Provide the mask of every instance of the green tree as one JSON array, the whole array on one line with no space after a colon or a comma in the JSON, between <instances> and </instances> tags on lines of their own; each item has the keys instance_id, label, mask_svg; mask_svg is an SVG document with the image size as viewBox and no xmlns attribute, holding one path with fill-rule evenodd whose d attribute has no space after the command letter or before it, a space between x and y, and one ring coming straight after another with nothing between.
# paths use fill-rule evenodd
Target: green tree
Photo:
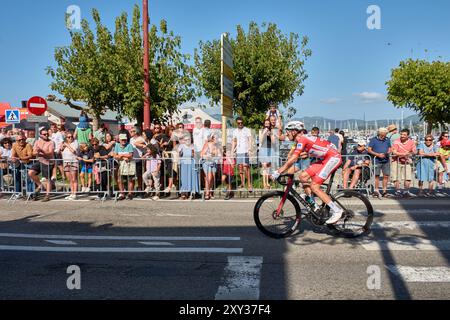
<instances>
[{"instance_id":1,"label":"green tree","mask_svg":"<svg viewBox=\"0 0 450 320\"><path fill-rule=\"evenodd\" d=\"M195 96L192 79L193 68L188 65L189 55L181 53L181 38L174 35L173 31L168 31L166 20L161 20L159 28L153 25L150 29L149 34L150 52L149 56L150 64L150 83L151 117L167 121L170 116L178 111L178 106L184 102L193 100ZM134 6L132 28L128 30L127 15L123 14L116 21L115 41L117 53L116 61L121 72L115 79L115 86L123 97L123 104L120 109L122 113L142 123L144 98L143 94L144 76L142 64L144 52L142 44L140 17L140 9L138 5Z\"/></svg>"},{"instance_id":2,"label":"green tree","mask_svg":"<svg viewBox=\"0 0 450 320\"><path fill-rule=\"evenodd\" d=\"M408 108L414 110L420 115L422 120L428 122L428 133L431 133L433 126L440 124L444 126L450 122L450 63L438 61L430 62L423 60L414 60L410 59L400 62L399 67L392 70L391 79L386 82L388 89L388 95L387 99L393 103L396 108Z\"/></svg>"},{"instance_id":3,"label":"green tree","mask_svg":"<svg viewBox=\"0 0 450 320\"><path fill-rule=\"evenodd\" d=\"M311 54L311 50L307 48L308 40L307 36L301 39L297 34L292 33L288 36L284 35L274 23L262 24L262 31L256 23L250 22L247 34L239 24L237 28L237 35L235 39L230 39L234 58L234 104L235 112L246 120L248 126L256 128L261 126L270 102L274 102L286 106L294 100L295 96L302 95L304 91L304 81L308 78L304 68L304 63ZM221 57L219 40L204 42L200 42L199 49L195 51L195 61L197 85L199 89L198 93L206 96L212 104L220 103L220 61ZM295 113L295 109L288 107L288 112L291 116Z\"/></svg>"},{"instance_id":4,"label":"green tree","mask_svg":"<svg viewBox=\"0 0 450 320\"><path fill-rule=\"evenodd\" d=\"M82 30L78 32L73 32L69 30L72 42L68 47L55 48L56 69L48 67L47 72L53 79L50 88L65 97L61 101L75 109L82 109L73 102L78 101L86 103L86 110L94 119L94 125L108 109L116 111L121 115L125 115L142 123L144 98L143 91L143 59L144 53L141 33L140 10L136 4L133 11L133 18L130 28L126 12L122 14L116 19L114 36L101 22L99 12L94 9L92 13L96 26L96 34L91 30L87 21L82 20ZM151 112L152 118L163 118L178 111L179 105L194 98L194 91L192 81L193 68L188 65L189 56L180 53L181 38L168 31L166 22L162 19L159 29L153 25L149 34L150 44L150 78Z\"/></svg>"},{"instance_id":5,"label":"green tree","mask_svg":"<svg viewBox=\"0 0 450 320\"><path fill-rule=\"evenodd\" d=\"M47 72L53 79L50 88L63 96L65 100L58 100L77 110L84 110L94 119L94 128L98 126L99 121L108 108L113 109L116 102L115 96L109 86L110 71L109 68L113 59L114 48L111 35L105 26L102 25L98 11L93 8L92 15L96 25L96 34L91 30L88 22L84 18L81 24L82 28L80 32L74 32L69 30L72 42L70 46L56 48L54 57L57 64L57 68L48 67ZM86 105L86 109L79 106L74 102L84 102Z\"/></svg>"}]
</instances>

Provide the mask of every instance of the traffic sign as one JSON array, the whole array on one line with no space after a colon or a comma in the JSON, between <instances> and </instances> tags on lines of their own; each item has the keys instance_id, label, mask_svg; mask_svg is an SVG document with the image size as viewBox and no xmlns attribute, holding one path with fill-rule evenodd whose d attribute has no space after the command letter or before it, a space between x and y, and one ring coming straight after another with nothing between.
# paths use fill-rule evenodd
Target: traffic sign
<instances>
[{"instance_id":1,"label":"traffic sign","mask_svg":"<svg viewBox=\"0 0 450 320\"><path fill-rule=\"evenodd\" d=\"M30 98L27 103L27 107L30 112L35 115L39 116L43 114L47 111L48 106L46 101L44 98L35 96L35 97Z\"/></svg>"},{"instance_id":2,"label":"traffic sign","mask_svg":"<svg viewBox=\"0 0 450 320\"><path fill-rule=\"evenodd\" d=\"M222 108L221 111L222 117L233 117L233 109L234 87L234 83L233 66L234 68L232 46L228 39L227 34L222 34L221 39L221 104ZM224 120L223 118L223 123L225 124Z\"/></svg>"},{"instance_id":3,"label":"traffic sign","mask_svg":"<svg viewBox=\"0 0 450 320\"><path fill-rule=\"evenodd\" d=\"M19 124L20 122L20 110L18 109L8 109L10 110L5 110L5 117L6 123L11 124Z\"/></svg>"}]
</instances>

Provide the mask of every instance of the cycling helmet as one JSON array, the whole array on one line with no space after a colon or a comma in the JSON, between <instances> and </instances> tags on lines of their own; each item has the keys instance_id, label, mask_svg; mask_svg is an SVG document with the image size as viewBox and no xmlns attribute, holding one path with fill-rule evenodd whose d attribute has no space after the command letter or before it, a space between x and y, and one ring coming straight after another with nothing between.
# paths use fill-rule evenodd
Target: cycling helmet
<instances>
[{"instance_id":1,"label":"cycling helmet","mask_svg":"<svg viewBox=\"0 0 450 320\"><path fill-rule=\"evenodd\" d=\"M304 123L299 121L292 121L288 123L285 129L288 130L293 130L302 131L300 130L304 129Z\"/></svg>"}]
</instances>

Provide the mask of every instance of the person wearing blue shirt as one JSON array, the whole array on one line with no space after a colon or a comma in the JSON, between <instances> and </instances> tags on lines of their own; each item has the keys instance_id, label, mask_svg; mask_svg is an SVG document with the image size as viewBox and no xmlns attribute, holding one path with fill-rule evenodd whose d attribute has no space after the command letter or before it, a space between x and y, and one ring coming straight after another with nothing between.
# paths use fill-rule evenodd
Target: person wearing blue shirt
<instances>
[{"instance_id":1,"label":"person wearing blue shirt","mask_svg":"<svg viewBox=\"0 0 450 320\"><path fill-rule=\"evenodd\" d=\"M116 143L112 154L113 158L119 162L118 175L118 182L120 193L118 200L124 200L126 197L124 192L128 191L128 199L131 200L133 199L134 184L134 180L136 173L136 164L133 158L134 149L132 145L128 142L126 134L119 134L119 142L121 143ZM128 190L125 190L125 184L128 180Z\"/></svg>"},{"instance_id":2,"label":"person wearing blue shirt","mask_svg":"<svg viewBox=\"0 0 450 320\"><path fill-rule=\"evenodd\" d=\"M368 153L374 157L375 173L375 182L373 196L376 197L380 197L379 186L381 172L383 175L383 184L382 182L383 191L381 195L384 197L388 197L387 189L387 185L389 180L390 172L390 157L391 149L392 145L390 140L387 136L388 130L385 128L379 128L377 136L371 139L368 145Z\"/></svg>"},{"instance_id":3,"label":"person wearing blue shirt","mask_svg":"<svg viewBox=\"0 0 450 320\"><path fill-rule=\"evenodd\" d=\"M425 141L420 144L417 149L420 157L417 166L417 177L419 181L419 196L434 196L434 183L436 180L436 170L435 172L436 158L439 156L438 147L434 145L434 139L432 135L428 135L425 137ZM423 188L424 182L428 182L429 189L428 194L424 194Z\"/></svg>"}]
</instances>

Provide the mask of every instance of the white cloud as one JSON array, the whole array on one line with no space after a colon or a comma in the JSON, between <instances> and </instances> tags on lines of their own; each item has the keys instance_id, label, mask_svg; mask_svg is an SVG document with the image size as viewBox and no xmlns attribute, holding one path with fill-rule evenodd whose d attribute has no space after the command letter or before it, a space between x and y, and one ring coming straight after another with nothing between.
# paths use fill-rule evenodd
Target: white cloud
<instances>
[{"instance_id":1,"label":"white cloud","mask_svg":"<svg viewBox=\"0 0 450 320\"><path fill-rule=\"evenodd\" d=\"M356 96L360 98L364 103L368 103L377 102L385 100L385 95L375 92L360 92L362 93L357 93L353 95Z\"/></svg>"},{"instance_id":2,"label":"white cloud","mask_svg":"<svg viewBox=\"0 0 450 320\"><path fill-rule=\"evenodd\" d=\"M329 99L324 99L320 100L321 103L328 104L335 104L341 101L341 99L339 98L327 98Z\"/></svg>"}]
</instances>

